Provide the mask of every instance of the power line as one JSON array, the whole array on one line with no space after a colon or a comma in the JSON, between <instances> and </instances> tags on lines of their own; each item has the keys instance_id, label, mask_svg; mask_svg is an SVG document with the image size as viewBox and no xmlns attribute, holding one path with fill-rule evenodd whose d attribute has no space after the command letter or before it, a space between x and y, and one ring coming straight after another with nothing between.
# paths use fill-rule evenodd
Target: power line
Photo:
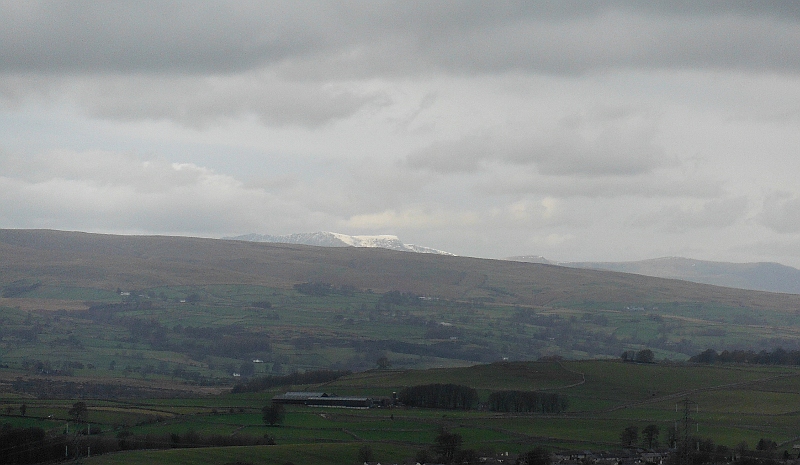
<instances>
[{"instance_id":1,"label":"power line","mask_svg":"<svg viewBox=\"0 0 800 465\"><path fill-rule=\"evenodd\" d=\"M683 414L681 419L682 427L682 437L679 451L680 453L680 465L691 465L691 448L689 443L691 426L698 423L691 418L691 409L693 405L698 409L698 404L687 397L681 403L683 406Z\"/></svg>"}]
</instances>

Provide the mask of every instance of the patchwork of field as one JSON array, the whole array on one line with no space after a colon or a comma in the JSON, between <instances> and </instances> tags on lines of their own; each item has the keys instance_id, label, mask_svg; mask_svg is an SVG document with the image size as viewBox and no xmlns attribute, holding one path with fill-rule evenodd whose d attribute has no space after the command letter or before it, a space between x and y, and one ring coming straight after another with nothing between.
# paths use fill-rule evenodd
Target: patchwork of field
<instances>
[{"instance_id":1,"label":"patchwork of field","mask_svg":"<svg viewBox=\"0 0 800 465\"><path fill-rule=\"evenodd\" d=\"M611 450L620 448L620 435L625 427L655 425L660 429L659 443L666 446L670 430L682 419L684 398L692 401L693 434L732 448L745 442L752 448L762 438L774 440L783 451L800 442L796 431L800 422L800 369L783 367L719 366L671 364L639 364L614 361L557 361L549 362L509 362L458 368L416 371L378 370L350 375L324 385L288 386L261 393L226 394L210 397L162 399L131 401L87 401L90 423L110 437L166 437L186 434L261 438L268 434L277 445L210 449L183 449L164 451L126 451L93 458L87 463L136 463L154 460L164 463L229 463L234 460L257 463L300 463L317 453L327 457L319 463L353 463L361 446L368 445L380 460L402 461L431 445L443 427L462 436L465 447L489 453L526 451L538 444L556 450ZM343 395L389 396L405 387L424 383L453 383L474 387L484 401L493 390L545 390L567 396L570 407L563 413L551 415L452 410L393 408L361 410L288 406L284 423L273 428L263 424L261 410L273 395L289 390L323 391ZM6 396L0 401L12 411L0 421L19 426L38 426L51 431L63 431L68 421L71 402ZM20 416L17 409L23 401L27 406L26 416Z\"/></svg>"},{"instance_id":2,"label":"patchwork of field","mask_svg":"<svg viewBox=\"0 0 800 465\"><path fill-rule=\"evenodd\" d=\"M0 300L0 383L17 380L44 376L62 383L122 384L171 392L189 389L208 390L230 386L242 377L323 369L362 371L376 368L379 358L393 368L455 367L506 360L534 360L551 355L569 359L618 358L623 351L653 350L656 360L681 361L710 347L720 349L735 347L766 349L794 346L798 329L791 317L778 324L775 312L751 309L746 320L736 308L696 305L691 319L685 306L664 304L637 307L596 308L593 304L562 306L528 306L479 301L434 298L409 292L390 291L383 293L329 285L324 292L249 285L166 286L140 289L106 291L99 289L39 285L21 295ZM45 387L28 386L26 392L33 393Z\"/></svg>"}]
</instances>

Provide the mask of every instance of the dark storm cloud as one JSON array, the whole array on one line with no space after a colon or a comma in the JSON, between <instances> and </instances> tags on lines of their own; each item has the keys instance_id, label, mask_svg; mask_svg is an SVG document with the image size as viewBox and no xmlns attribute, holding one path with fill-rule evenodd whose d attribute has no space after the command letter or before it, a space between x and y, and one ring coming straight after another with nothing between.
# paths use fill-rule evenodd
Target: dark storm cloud
<instances>
[{"instance_id":1,"label":"dark storm cloud","mask_svg":"<svg viewBox=\"0 0 800 465\"><path fill-rule=\"evenodd\" d=\"M800 6L794 2L624 2L620 1L594 2L560 1L548 2L201 2L91 2L5 2L0 13L0 71L19 73L90 73L95 72L134 73L228 73L285 63L318 78L329 72L350 76L427 72L489 72L518 69L560 73L577 73L612 67L702 67L796 71L800 66Z\"/></svg>"}]
</instances>

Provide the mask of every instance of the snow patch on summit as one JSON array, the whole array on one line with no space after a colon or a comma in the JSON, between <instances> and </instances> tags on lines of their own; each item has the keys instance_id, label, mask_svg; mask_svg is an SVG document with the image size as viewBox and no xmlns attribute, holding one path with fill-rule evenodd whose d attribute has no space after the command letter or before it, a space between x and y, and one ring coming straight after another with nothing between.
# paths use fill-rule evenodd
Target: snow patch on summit
<instances>
[{"instance_id":1,"label":"snow patch on summit","mask_svg":"<svg viewBox=\"0 0 800 465\"><path fill-rule=\"evenodd\" d=\"M349 247L378 248L419 253L426 253L455 256L451 253L427 247L410 244L404 244L396 235L349 235L325 231L310 233L298 233L278 236L257 234L250 234L232 237L226 237L222 239L261 242L299 244L328 247Z\"/></svg>"}]
</instances>

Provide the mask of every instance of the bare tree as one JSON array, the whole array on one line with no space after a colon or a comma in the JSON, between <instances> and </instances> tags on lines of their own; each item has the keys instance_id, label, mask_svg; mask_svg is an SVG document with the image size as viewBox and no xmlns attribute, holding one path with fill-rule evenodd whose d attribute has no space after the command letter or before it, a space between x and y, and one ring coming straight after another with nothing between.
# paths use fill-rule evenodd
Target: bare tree
<instances>
[{"instance_id":1,"label":"bare tree","mask_svg":"<svg viewBox=\"0 0 800 465\"><path fill-rule=\"evenodd\" d=\"M76 422L81 422L85 421L88 417L88 408L85 402L80 401L73 404L72 408L68 412L68 414L73 417Z\"/></svg>"},{"instance_id":2,"label":"bare tree","mask_svg":"<svg viewBox=\"0 0 800 465\"><path fill-rule=\"evenodd\" d=\"M646 447L651 449L658 446L658 439L660 431L657 425L651 424L644 428L642 432L643 438L643 442Z\"/></svg>"}]
</instances>

